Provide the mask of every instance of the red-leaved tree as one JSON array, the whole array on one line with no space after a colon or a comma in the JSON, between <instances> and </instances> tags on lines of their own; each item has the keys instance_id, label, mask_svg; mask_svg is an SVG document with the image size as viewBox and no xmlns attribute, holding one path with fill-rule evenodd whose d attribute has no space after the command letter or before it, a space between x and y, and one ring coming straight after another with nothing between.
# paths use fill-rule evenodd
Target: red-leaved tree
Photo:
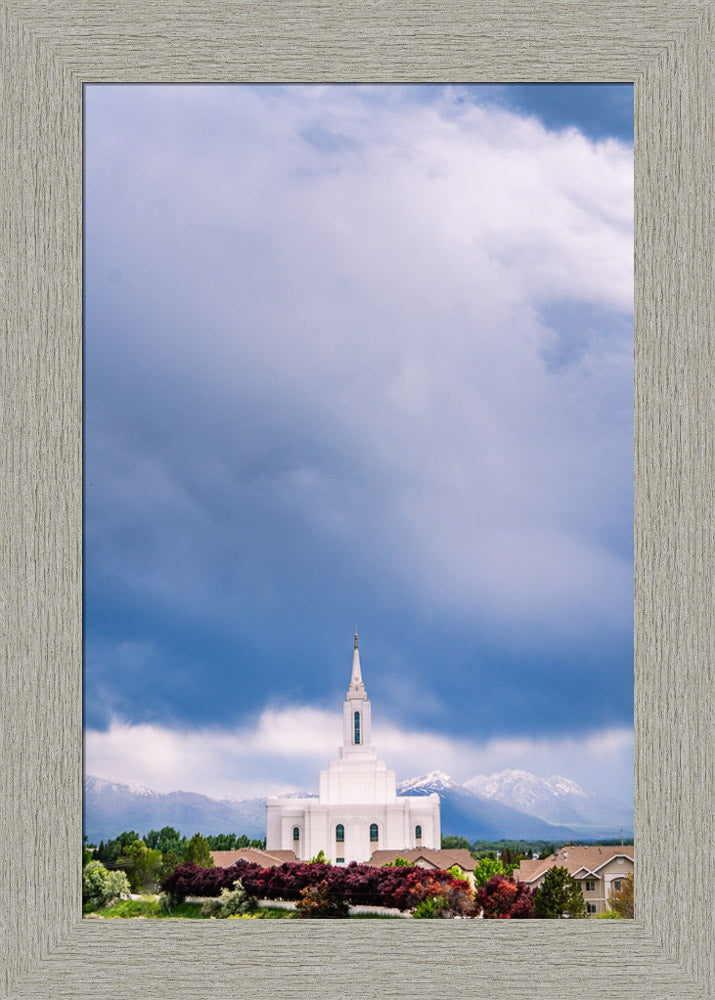
<instances>
[{"instance_id":1,"label":"red-leaved tree","mask_svg":"<svg viewBox=\"0 0 715 1000\"><path fill-rule=\"evenodd\" d=\"M477 902L482 909L484 918L511 919L533 918L533 910L532 891L524 882L517 882L509 876L498 874L490 879L485 885L479 888L476 895Z\"/></svg>"}]
</instances>

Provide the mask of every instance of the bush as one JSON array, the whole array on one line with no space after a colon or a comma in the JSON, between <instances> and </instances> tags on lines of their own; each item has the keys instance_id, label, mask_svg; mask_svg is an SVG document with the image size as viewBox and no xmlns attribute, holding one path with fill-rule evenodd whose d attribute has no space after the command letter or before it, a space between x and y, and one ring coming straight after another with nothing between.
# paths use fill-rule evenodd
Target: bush
<instances>
[{"instance_id":1,"label":"bush","mask_svg":"<svg viewBox=\"0 0 715 1000\"><path fill-rule=\"evenodd\" d=\"M424 919L429 919L445 917L447 916L448 903L446 898L439 896L427 896L419 903L412 914L413 918Z\"/></svg>"},{"instance_id":2,"label":"bush","mask_svg":"<svg viewBox=\"0 0 715 1000\"><path fill-rule=\"evenodd\" d=\"M201 912L202 916L211 917L215 917L222 916L222 903L221 899L211 898L204 901L201 908ZM222 890L222 894L230 890Z\"/></svg>"},{"instance_id":3,"label":"bush","mask_svg":"<svg viewBox=\"0 0 715 1000\"><path fill-rule=\"evenodd\" d=\"M221 890L220 903L220 916L226 917L244 914L257 907L257 900L248 893L239 878L234 883L232 890L225 888Z\"/></svg>"},{"instance_id":4,"label":"bush","mask_svg":"<svg viewBox=\"0 0 715 1000\"><path fill-rule=\"evenodd\" d=\"M296 904L296 910L301 918L342 918L348 915L349 905L341 895L335 886L330 886L327 879L323 879L318 885L308 886L301 890L300 897Z\"/></svg>"},{"instance_id":5,"label":"bush","mask_svg":"<svg viewBox=\"0 0 715 1000\"><path fill-rule=\"evenodd\" d=\"M122 871L108 871L100 861L90 861L83 870L83 903L90 907L100 907L121 896L130 892L130 886L126 874Z\"/></svg>"},{"instance_id":6,"label":"bush","mask_svg":"<svg viewBox=\"0 0 715 1000\"><path fill-rule=\"evenodd\" d=\"M490 919L522 919L534 917L534 906L532 898L532 892L525 883L516 881L508 875L496 874L484 885L477 890L476 897L478 905L482 908L484 918Z\"/></svg>"}]
</instances>

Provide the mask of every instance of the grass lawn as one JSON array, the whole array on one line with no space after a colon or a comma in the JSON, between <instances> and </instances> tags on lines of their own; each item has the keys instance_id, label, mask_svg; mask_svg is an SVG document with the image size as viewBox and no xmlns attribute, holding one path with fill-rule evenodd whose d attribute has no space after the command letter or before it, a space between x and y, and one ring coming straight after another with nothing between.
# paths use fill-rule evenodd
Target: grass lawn
<instances>
[{"instance_id":1,"label":"grass lawn","mask_svg":"<svg viewBox=\"0 0 715 1000\"><path fill-rule=\"evenodd\" d=\"M156 919L178 918L189 919L209 919L202 911L202 903L186 902L178 904L168 913L161 910L155 898L148 897L141 899L131 899L121 900L99 909L87 909L84 914L96 917L129 919L133 918ZM255 908L243 915L231 917L227 919L301 919L296 911L279 906ZM393 915L368 912L351 915L350 919L400 919Z\"/></svg>"}]
</instances>

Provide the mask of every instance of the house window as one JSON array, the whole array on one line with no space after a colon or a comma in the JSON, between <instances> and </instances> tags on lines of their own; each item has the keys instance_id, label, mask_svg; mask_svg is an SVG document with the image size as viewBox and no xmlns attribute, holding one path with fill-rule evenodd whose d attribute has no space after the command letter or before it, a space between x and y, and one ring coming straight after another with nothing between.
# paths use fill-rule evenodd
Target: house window
<instances>
[{"instance_id":1,"label":"house window","mask_svg":"<svg viewBox=\"0 0 715 1000\"><path fill-rule=\"evenodd\" d=\"M415 836L416 840L421 840L422 836L422 829L421 825L417 825L415 828Z\"/></svg>"},{"instance_id":2,"label":"house window","mask_svg":"<svg viewBox=\"0 0 715 1000\"><path fill-rule=\"evenodd\" d=\"M344 832L344 824L337 824L336 829L336 842L344 842L345 837Z\"/></svg>"},{"instance_id":3,"label":"house window","mask_svg":"<svg viewBox=\"0 0 715 1000\"><path fill-rule=\"evenodd\" d=\"M376 823L370 824L370 842L375 843L378 841L378 827Z\"/></svg>"},{"instance_id":4,"label":"house window","mask_svg":"<svg viewBox=\"0 0 715 1000\"><path fill-rule=\"evenodd\" d=\"M585 891L590 892L594 892L596 888L595 880L585 880Z\"/></svg>"},{"instance_id":5,"label":"house window","mask_svg":"<svg viewBox=\"0 0 715 1000\"><path fill-rule=\"evenodd\" d=\"M337 857L336 859L336 863L339 864L343 864L345 860L344 857Z\"/></svg>"},{"instance_id":6,"label":"house window","mask_svg":"<svg viewBox=\"0 0 715 1000\"><path fill-rule=\"evenodd\" d=\"M300 831L298 827L297 826L293 828L293 840L295 841L299 840L300 836Z\"/></svg>"},{"instance_id":7,"label":"house window","mask_svg":"<svg viewBox=\"0 0 715 1000\"><path fill-rule=\"evenodd\" d=\"M596 904L594 903L587 903L586 905L587 913L590 914L595 914L597 910Z\"/></svg>"},{"instance_id":8,"label":"house window","mask_svg":"<svg viewBox=\"0 0 715 1000\"><path fill-rule=\"evenodd\" d=\"M621 889L621 881L620 879L616 879L612 881L612 886L615 891L620 891Z\"/></svg>"},{"instance_id":9,"label":"house window","mask_svg":"<svg viewBox=\"0 0 715 1000\"><path fill-rule=\"evenodd\" d=\"M360 744L360 713L357 711L355 711L354 716L354 744Z\"/></svg>"}]
</instances>

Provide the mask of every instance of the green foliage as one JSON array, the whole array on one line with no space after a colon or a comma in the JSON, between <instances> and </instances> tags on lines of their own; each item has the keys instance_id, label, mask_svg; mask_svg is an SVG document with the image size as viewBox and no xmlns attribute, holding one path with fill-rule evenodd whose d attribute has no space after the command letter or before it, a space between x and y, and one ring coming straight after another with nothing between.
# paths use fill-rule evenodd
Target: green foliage
<instances>
[{"instance_id":1,"label":"green foliage","mask_svg":"<svg viewBox=\"0 0 715 1000\"><path fill-rule=\"evenodd\" d=\"M214 867L214 863L209 845L207 839L199 833L195 833L188 844L183 859L183 864L192 863L201 868L210 868Z\"/></svg>"},{"instance_id":2,"label":"green foliage","mask_svg":"<svg viewBox=\"0 0 715 1000\"><path fill-rule=\"evenodd\" d=\"M318 852L316 856L312 857L308 863L311 864L317 863L330 864L329 860L326 857L322 848Z\"/></svg>"},{"instance_id":3,"label":"green foliage","mask_svg":"<svg viewBox=\"0 0 715 1000\"><path fill-rule=\"evenodd\" d=\"M412 916L418 919L431 919L446 917L446 912L449 908L448 900L443 896L428 896L421 901L414 910Z\"/></svg>"},{"instance_id":4,"label":"green foliage","mask_svg":"<svg viewBox=\"0 0 715 1000\"><path fill-rule=\"evenodd\" d=\"M170 853L177 857L177 861L182 860L186 850L188 842L186 838L181 836L180 832L171 826L165 826L160 831L152 830L145 835L143 840L148 848L158 850L163 854Z\"/></svg>"},{"instance_id":5,"label":"green foliage","mask_svg":"<svg viewBox=\"0 0 715 1000\"><path fill-rule=\"evenodd\" d=\"M469 840L464 837L451 835L441 837L441 849L463 849L472 850L472 845Z\"/></svg>"},{"instance_id":6,"label":"green foliage","mask_svg":"<svg viewBox=\"0 0 715 1000\"><path fill-rule=\"evenodd\" d=\"M83 904L90 908L94 908L104 906L111 900L130 892L130 885L126 875L123 871L109 871L98 861L92 860L83 869Z\"/></svg>"},{"instance_id":7,"label":"green foliage","mask_svg":"<svg viewBox=\"0 0 715 1000\"><path fill-rule=\"evenodd\" d=\"M539 854L539 860L544 860L555 854L557 849L555 844L551 843L552 844L545 845Z\"/></svg>"},{"instance_id":8,"label":"green foliage","mask_svg":"<svg viewBox=\"0 0 715 1000\"><path fill-rule=\"evenodd\" d=\"M221 911L219 915L226 917L243 914L257 907L257 900L248 893L239 878L234 883L232 889L222 889L220 899Z\"/></svg>"},{"instance_id":9,"label":"green foliage","mask_svg":"<svg viewBox=\"0 0 715 1000\"><path fill-rule=\"evenodd\" d=\"M158 884L162 876L162 856L159 850L150 850L143 841L138 839L126 846L122 854L117 860L117 867L123 869L126 873L131 887L131 891L136 893L144 891L153 890Z\"/></svg>"},{"instance_id":10,"label":"green foliage","mask_svg":"<svg viewBox=\"0 0 715 1000\"><path fill-rule=\"evenodd\" d=\"M504 874L504 868L501 862L491 858L488 855L480 859L474 870L474 875L475 885L477 888L483 886L495 875L500 874Z\"/></svg>"},{"instance_id":11,"label":"green foliage","mask_svg":"<svg viewBox=\"0 0 715 1000\"><path fill-rule=\"evenodd\" d=\"M404 858L399 856L392 861L386 863L381 867L408 867L412 864Z\"/></svg>"},{"instance_id":12,"label":"green foliage","mask_svg":"<svg viewBox=\"0 0 715 1000\"><path fill-rule=\"evenodd\" d=\"M236 850L248 847L252 847L265 850L265 838L261 839L249 839L245 834L239 835L233 833L228 834L207 835L206 838L212 851Z\"/></svg>"},{"instance_id":13,"label":"green foliage","mask_svg":"<svg viewBox=\"0 0 715 1000\"><path fill-rule=\"evenodd\" d=\"M586 916L586 905L579 885L569 874L566 868L555 866L548 870L541 885L537 890L534 897L534 916L538 918L559 919L564 917L579 918Z\"/></svg>"},{"instance_id":14,"label":"green foliage","mask_svg":"<svg viewBox=\"0 0 715 1000\"><path fill-rule=\"evenodd\" d=\"M327 880L323 879L318 885L309 885L301 890L299 899L296 904L296 910L301 918L343 918L348 916L349 905L335 889L329 885Z\"/></svg>"},{"instance_id":15,"label":"green foliage","mask_svg":"<svg viewBox=\"0 0 715 1000\"><path fill-rule=\"evenodd\" d=\"M612 910L605 910L604 912L595 915L595 919L621 919L620 915L616 912Z\"/></svg>"},{"instance_id":16,"label":"green foliage","mask_svg":"<svg viewBox=\"0 0 715 1000\"><path fill-rule=\"evenodd\" d=\"M455 864L447 870L454 878L462 880L466 882L470 881L468 876L461 870L459 866Z\"/></svg>"}]
</instances>

